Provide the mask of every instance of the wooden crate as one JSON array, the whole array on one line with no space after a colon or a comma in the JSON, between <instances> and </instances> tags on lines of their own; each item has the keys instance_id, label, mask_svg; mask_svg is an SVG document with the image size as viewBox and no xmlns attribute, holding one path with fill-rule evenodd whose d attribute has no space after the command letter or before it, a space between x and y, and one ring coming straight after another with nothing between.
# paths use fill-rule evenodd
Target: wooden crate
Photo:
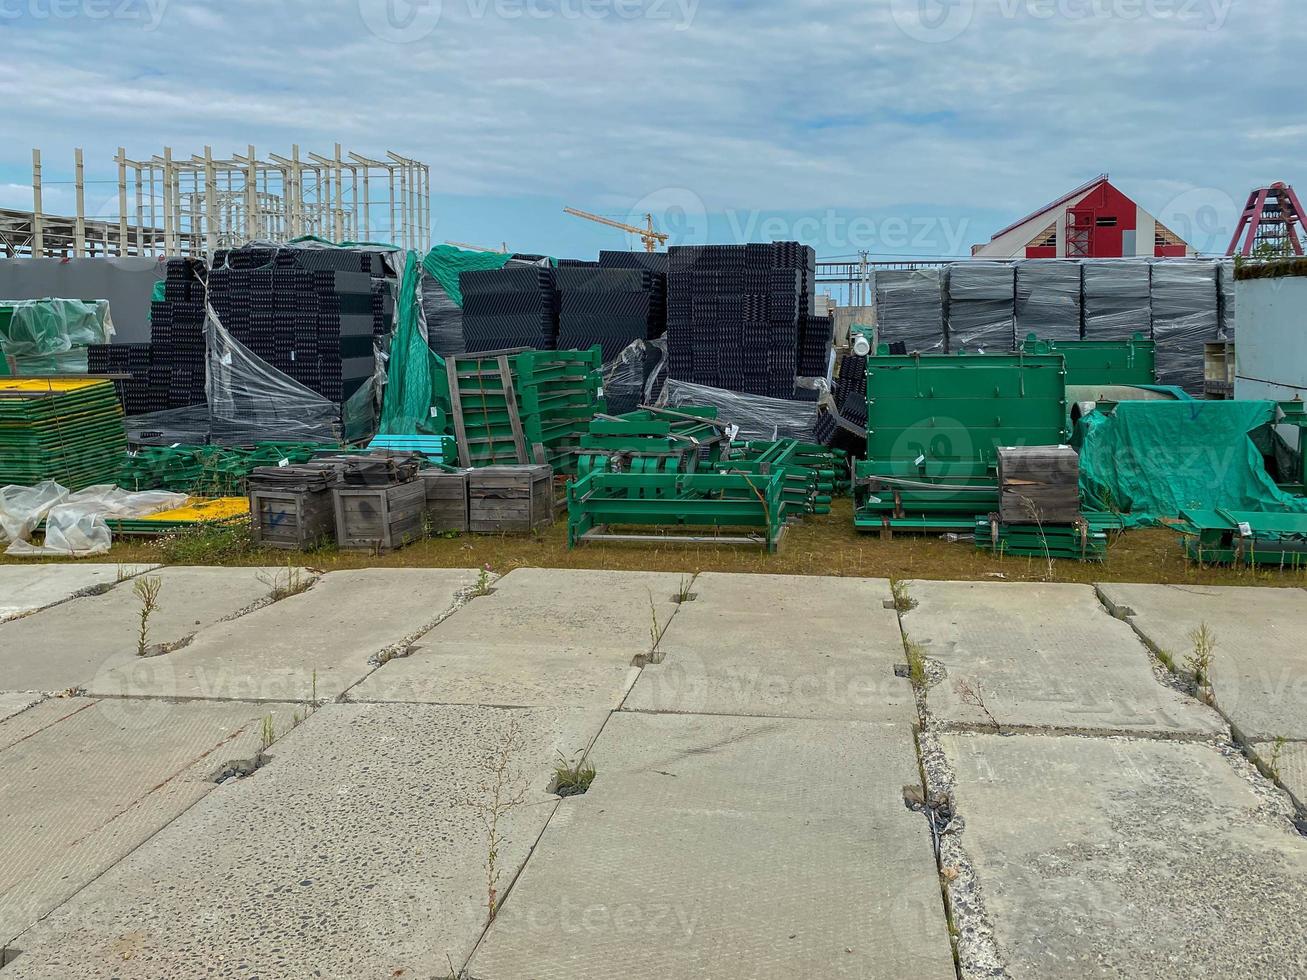
<instances>
[{"instance_id":1,"label":"wooden crate","mask_svg":"<svg viewBox=\"0 0 1307 980\"><path fill-rule=\"evenodd\" d=\"M1035 446L1026 447L999 448L997 452L1000 493L1000 518L1004 524L1072 524L1080 517L1078 454L1069 446Z\"/></svg>"},{"instance_id":2,"label":"wooden crate","mask_svg":"<svg viewBox=\"0 0 1307 980\"><path fill-rule=\"evenodd\" d=\"M253 490L249 495L253 539L256 545L291 550L308 550L336 537L335 510L330 490L303 491L274 490Z\"/></svg>"},{"instance_id":3,"label":"wooden crate","mask_svg":"<svg viewBox=\"0 0 1307 980\"><path fill-rule=\"evenodd\" d=\"M554 513L552 482L552 468L548 465L528 465L524 466L494 466L471 470L469 474L469 529L475 533L526 532L552 524Z\"/></svg>"},{"instance_id":4,"label":"wooden crate","mask_svg":"<svg viewBox=\"0 0 1307 980\"><path fill-rule=\"evenodd\" d=\"M423 537L426 506L426 489L423 480L415 480L408 483L389 487L339 487L333 490L338 544L342 549L381 552L397 549Z\"/></svg>"},{"instance_id":5,"label":"wooden crate","mask_svg":"<svg viewBox=\"0 0 1307 980\"><path fill-rule=\"evenodd\" d=\"M438 469L427 469L418 473L425 486L427 511L431 532L467 532L469 521L468 490L468 472L462 471L453 473Z\"/></svg>"}]
</instances>

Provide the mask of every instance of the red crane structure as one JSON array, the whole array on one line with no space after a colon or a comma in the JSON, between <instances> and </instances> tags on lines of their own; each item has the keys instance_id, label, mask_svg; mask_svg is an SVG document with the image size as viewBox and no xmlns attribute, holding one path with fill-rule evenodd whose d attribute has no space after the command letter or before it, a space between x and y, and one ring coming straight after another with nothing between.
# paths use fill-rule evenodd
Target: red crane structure
<instances>
[{"instance_id":1,"label":"red crane structure","mask_svg":"<svg viewBox=\"0 0 1307 980\"><path fill-rule=\"evenodd\" d=\"M1249 258L1264 244L1274 256L1304 256L1303 238L1307 236L1307 223L1302 205L1292 187L1282 182L1277 182L1267 187L1260 188L1251 192L1227 252L1228 256L1242 255Z\"/></svg>"}]
</instances>

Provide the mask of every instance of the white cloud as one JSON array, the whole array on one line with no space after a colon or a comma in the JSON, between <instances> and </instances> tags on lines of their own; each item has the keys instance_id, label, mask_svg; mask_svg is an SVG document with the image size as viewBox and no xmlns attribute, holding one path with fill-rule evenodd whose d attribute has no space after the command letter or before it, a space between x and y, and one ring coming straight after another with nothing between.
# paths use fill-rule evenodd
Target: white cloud
<instances>
[{"instance_id":1,"label":"white cloud","mask_svg":"<svg viewBox=\"0 0 1307 980\"><path fill-rule=\"evenodd\" d=\"M502 197L531 196L619 207L663 188L687 187L713 212L730 208L784 210L938 207L1020 214L1104 169L1154 207L1193 187L1218 187L1238 198L1260 180L1298 175L1263 171L1299 162L1307 134L1283 96L1299 86L1307 17L1297 0L1235 0L1217 29L1167 16L1134 18L1135 0L1097 4L1117 16L1078 16L1075 0L1045 0L1056 16L1035 16L1024 0L976 0L968 27L947 43L916 42L896 25L894 7L919 0L700 0L691 20L517 14L525 10L595 9L593 0L443 0L439 24L415 44L388 43L369 32L357 5L410 0L171 0L153 32L132 21L9 23L0 79L8 135L0 154L7 180L25 172L29 146L40 145L51 161L81 144L106 176L117 144L143 156L169 143L185 154L203 149L285 151L292 142L324 151L336 140L365 153L393 149L429 160L436 192ZM675 15L682 0L643 0ZM1218 9L1227 0L1198 0L1200 9Z\"/></svg>"}]
</instances>

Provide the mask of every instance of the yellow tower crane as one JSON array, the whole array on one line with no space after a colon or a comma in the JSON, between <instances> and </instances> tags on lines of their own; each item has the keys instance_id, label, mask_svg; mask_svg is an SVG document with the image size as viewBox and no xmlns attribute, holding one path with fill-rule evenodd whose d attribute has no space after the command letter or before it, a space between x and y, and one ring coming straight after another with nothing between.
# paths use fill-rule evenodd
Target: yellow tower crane
<instances>
[{"instance_id":1,"label":"yellow tower crane","mask_svg":"<svg viewBox=\"0 0 1307 980\"><path fill-rule=\"evenodd\" d=\"M564 207L564 212L571 215L619 229L639 236L644 244L646 251L650 253L655 252L658 246L667 243L669 235L658 232L654 229L652 214L645 214L646 228L641 228L598 215L569 207Z\"/></svg>"}]
</instances>

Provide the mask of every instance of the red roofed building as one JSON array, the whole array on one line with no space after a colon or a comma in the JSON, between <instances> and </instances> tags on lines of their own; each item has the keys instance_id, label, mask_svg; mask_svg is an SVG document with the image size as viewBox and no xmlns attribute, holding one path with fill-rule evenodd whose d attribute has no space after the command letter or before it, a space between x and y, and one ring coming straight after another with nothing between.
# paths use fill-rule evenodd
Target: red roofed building
<instances>
[{"instance_id":1,"label":"red roofed building","mask_svg":"<svg viewBox=\"0 0 1307 980\"><path fill-rule=\"evenodd\" d=\"M1107 175L1103 174L1037 211L997 232L988 243L972 246L972 257L989 259L1054 258L1188 257L1195 254L1191 247L1111 183Z\"/></svg>"}]
</instances>

